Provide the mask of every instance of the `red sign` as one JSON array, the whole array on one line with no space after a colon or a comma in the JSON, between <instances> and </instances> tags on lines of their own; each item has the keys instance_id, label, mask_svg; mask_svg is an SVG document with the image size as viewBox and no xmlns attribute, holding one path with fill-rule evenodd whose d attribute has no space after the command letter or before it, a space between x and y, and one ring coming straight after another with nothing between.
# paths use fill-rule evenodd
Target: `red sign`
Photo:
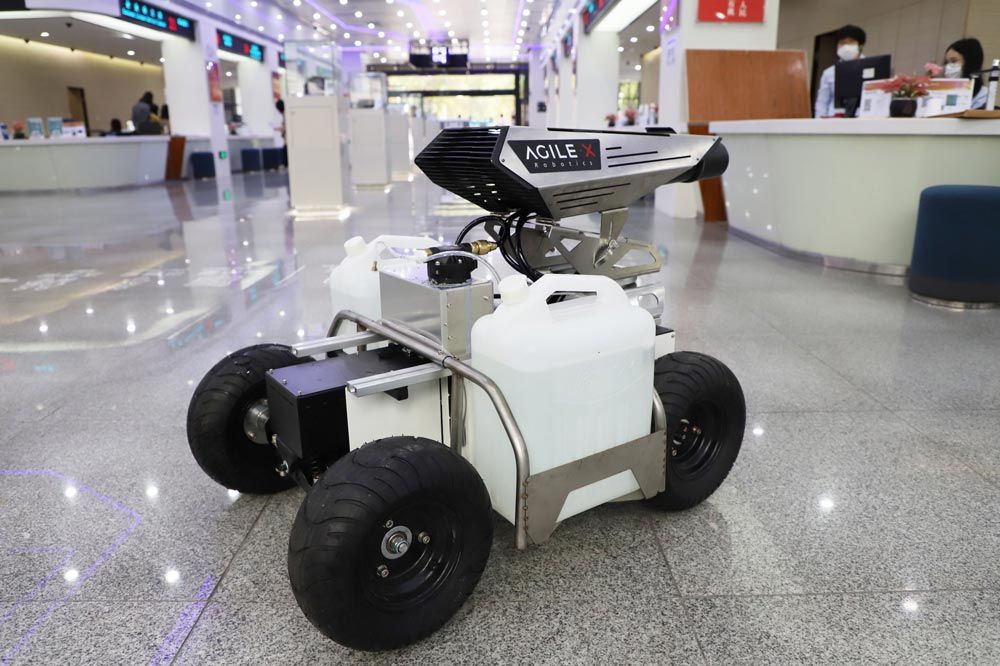
<instances>
[{"instance_id":1,"label":"red sign","mask_svg":"<svg viewBox=\"0 0 1000 666\"><path fill-rule=\"evenodd\" d=\"M754 22L760 23L764 21L764 8L765 0L699 0L698 9L698 20L706 22L731 22L735 23Z\"/></svg>"}]
</instances>

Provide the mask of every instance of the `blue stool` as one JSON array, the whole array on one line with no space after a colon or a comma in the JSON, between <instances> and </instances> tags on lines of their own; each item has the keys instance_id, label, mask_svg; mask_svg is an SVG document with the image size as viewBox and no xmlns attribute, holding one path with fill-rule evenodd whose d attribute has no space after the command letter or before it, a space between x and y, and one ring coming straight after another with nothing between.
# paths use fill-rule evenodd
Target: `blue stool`
<instances>
[{"instance_id":1,"label":"blue stool","mask_svg":"<svg viewBox=\"0 0 1000 666\"><path fill-rule=\"evenodd\" d=\"M251 172L256 172L261 170L261 150L256 148L245 148L241 150L241 158L242 172L246 173Z\"/></svg>"},{"instance_id":2,"label":"blue stool","mask_svg":"<svg viewBox=\"0 0 1000 666\"><path fill-rule=\"evenodd\" d=\"M279 170L281 168L283 160L283 153L282 148L277 148L272 147L261 149L263 169L269 171Z\"/></svg>"},{"instance_id":3,"label":"blue stool","mask_svg":"<svg viewBox=\"0 0 1000 666\"><path fill-rule=\"evenodd\" d=\"M210 152L195 152L190 154L190 159L193 177L196 179L202 179L215 178L216 175L215 170L213 154Z\"/></svg>"},{"instance_id":4,"label":"blue stool","mask_svg":"<svg viewBox=\"0 0 1000 666\"><path fill-rule=\"evenodd\" d=\"M957 307L989 307L1000 302L1000 187L982 186L943 185L926 188L921 194L912 258L909 273L909 288L916 299Z\"/></svg>"}]
</instances>

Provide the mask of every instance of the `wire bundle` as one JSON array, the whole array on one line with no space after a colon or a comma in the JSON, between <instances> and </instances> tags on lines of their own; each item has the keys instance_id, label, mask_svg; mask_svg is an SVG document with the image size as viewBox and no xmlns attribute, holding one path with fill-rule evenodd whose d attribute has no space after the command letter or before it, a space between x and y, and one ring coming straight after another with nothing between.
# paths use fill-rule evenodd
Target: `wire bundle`
<instances>
[{"instance_id":1,"label":"wire bundle","mask_svg":"<svg viewBox=\"0 0 1000 666\"><path fill-rule=\"evenodd\" d=\"M541 277L542 273L531 266L524 256L521 236L525 223L534 218L537 214L524 211L516 211L506 217L494 214L485 215L473 220L462 229L456 238L455 244L462 243L466 235L476 227L490 221L496 221L500 227L496 240L500 252L505 261L516 270L526 276L529 280L534 281Z\"/></svg>"}]
</instances>

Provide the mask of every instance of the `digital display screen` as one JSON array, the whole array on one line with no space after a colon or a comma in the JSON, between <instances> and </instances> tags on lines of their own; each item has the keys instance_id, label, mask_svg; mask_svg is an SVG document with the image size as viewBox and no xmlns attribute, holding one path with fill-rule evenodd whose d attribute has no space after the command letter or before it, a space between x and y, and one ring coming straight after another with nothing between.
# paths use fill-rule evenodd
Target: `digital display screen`
<instances>
[{"instance_id":1,"label":"digital display screen","mask_svg":"<svg viewBox=\"0 0 1000 666\"><path fill-rule=\"evenodd\" d=\"M259 62L263 62L264 56L263 47L256 43L217 29L217 39L218 49L248 57Z\"/></svg>"},{"instance_id":2,"label":"digital display screen","mask_svg":"<svg viewBox=\"0 0 1000 666\"><path fill-rule=\"evenodd\" d=\"M593 25L596 21L603 14L605 10L616 3L612 0L592 0L581 7L580 15L585 34L589 33Z\"/></svg>"},{"instance_id":3,"label":"digital display screen","mask_svg":"<svg viewBox=\"0 0 1000 666\"><path fill-rule=\"evenodd\" d=\"M410 42L409 58L412 65L419 68L425 68L438 66L453 67L468 67L468 39L453 39L448 42L442 41L437 41L421 44L416 39Z\"/></svg>"},{"instance_id":4,"label":"digital display screen","mask_svg":"<svg viewBox=\"0 0 1000 666\"><path fill-rule=\"evenodd\" d=\"M447 46L441 45L435 45L431 47L431 59L433 63L438 64L447 65L448 61L448 50Z\"/></svg>"},{"instance_id":5,"label":"digital display screen","mask_svg":"<svg viewBox=\"0 0 1000 666\"><path fill-rule=\"evenodd\" d=\"M178 35L191 40L195 40L194 27L194 21L190 19L148 3L134 0L119 0L119 13L121 17L128 21L154 29Z\"/></svg>"}]
</instances>

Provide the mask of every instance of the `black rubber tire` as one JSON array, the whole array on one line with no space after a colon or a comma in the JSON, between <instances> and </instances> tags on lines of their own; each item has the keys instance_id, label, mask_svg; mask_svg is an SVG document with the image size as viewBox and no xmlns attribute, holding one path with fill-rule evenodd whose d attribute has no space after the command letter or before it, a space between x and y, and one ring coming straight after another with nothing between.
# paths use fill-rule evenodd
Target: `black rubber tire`
<instances>
[{"instance_id":1,"label":"black rubber tire","mask_svg":"<svg viewBox=\"0 0 1000 666\"><path fill-rule=\"evenodd\" d=\"M200 467L214 480L225 487L252 494L269 494L290 488L295 483L292 478L279 476L275 469L282 461L273 446L252 442L243 431L243 419L249 405L266 396L265 374L268 370L294 365L311 360L295 357L288 346L275 344L261 344L241 349L227 356L211 368L199 384L192 396L187 415L187 432L190 448Z\"/></svg>"},{"instance_id":2,"label":"black rubber tire","mask_svg":"<svg viewBox=\"0 0 1000 666\"><path fill-rule=\"evenodd\" d=\"M324 635L347 647L369 651L392 649L415 643L436 631L460 608L479 581L489 558L493 532L493 518L488 490L471 464L447 447L428 439L399 436L373 441L339 459L309 491L295 519L289 540L288 567L293 594L305 615ZM399 559L387 560L381 550L388 519L411 529L414 538L409 551ZM423 530L432 536L426 546L416 539ZM378 575L380 564L389 568L387 578Z\"/></svg>"},{"instance_id":3,"label":"black rubber tire","mask_svg":"<svg viewBox=\"0 0 1000 666\"><path fill-rule=\"evenodd\" d=\"M697 505L710 496L724 481L736 460L741 446L745 428L746 412L744 394L736 377L723 363L710 356L695 352L676 352L655 360L654 385L664 405L667 421L666 490L650 499L651 504L665 510L682 510Z\"/></svg>"}]
</instances>

